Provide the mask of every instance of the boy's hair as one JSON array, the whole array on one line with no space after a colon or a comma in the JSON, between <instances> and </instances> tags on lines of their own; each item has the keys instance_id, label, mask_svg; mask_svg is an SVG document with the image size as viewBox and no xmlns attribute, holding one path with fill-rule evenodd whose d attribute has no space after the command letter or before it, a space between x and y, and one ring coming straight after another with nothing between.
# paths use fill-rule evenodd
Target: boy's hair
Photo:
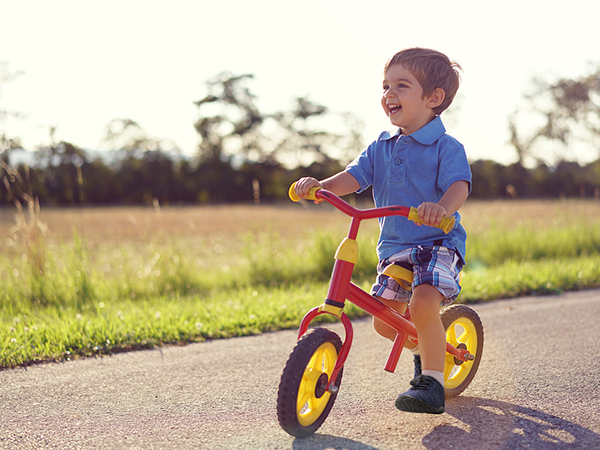
<instances>
[{"instance_id":1,"label":"boy's hair","mask_svg":"<svg viewBox=\"0 0 600 450\"><path fill-rule=\"evenodd\" d=\"M462 71L461 66L456 62L450 60L447 56L440 52L435 50L424 48L409 48L396 53L386 64L384 70L384 75L390 66L397 64L401 64L415 76L423 89L424 96L432 94L438 88L444 89L445 97L442 103L432 111L439 115L450 106L457 92L460 82L460 75L459 70Z\"/></svg>"}]
</instances>

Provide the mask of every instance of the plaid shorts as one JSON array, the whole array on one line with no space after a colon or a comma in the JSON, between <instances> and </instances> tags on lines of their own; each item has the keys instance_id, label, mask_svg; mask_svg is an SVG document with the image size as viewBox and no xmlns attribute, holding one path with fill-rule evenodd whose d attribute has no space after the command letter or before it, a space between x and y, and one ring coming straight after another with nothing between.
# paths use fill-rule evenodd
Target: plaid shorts
<instances>
[{"instance_id":1,"label":"plaid shorts","mask_svg":"<svg viewBox=\"0 0 600 450\"><path fill-rule=\"evenodd\" d=\"M444 306L448 305L456 299L460 292L460 272L463 266L462 260L456 251L441 246L417 246L400 252L380 262L377 269L378 275L375 283L371 289L371 294L382 298L404 302L409 302L411 292L402 288L395 280L382 273L389 264L397 264L406 268L413 268L413 280L412 289L421 284L428 284L437 288L444 297L442 304Z\"/></svg>"}]
</instances>

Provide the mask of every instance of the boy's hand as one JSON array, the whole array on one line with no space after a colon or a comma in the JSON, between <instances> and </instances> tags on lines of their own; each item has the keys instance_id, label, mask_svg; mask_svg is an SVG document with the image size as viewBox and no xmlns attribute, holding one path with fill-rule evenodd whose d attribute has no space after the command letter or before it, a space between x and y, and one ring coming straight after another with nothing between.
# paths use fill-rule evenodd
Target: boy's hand
<instances>
[{"instance_id":1,"label":"boy's hand","mask_svg":"<svg viewBox=\"0 0 600 450\"><path fill-rule=\"evenodd\" d=\"M435 226L439 225L441 221L447 214L447 212L445 208L437 203L427 202L423 202L418 208L419 217L423 222L424 225L431 226Z\"/></svg>"},{"instance_id":2,"label":"boy's hand","mask_svg":"<svg viewBox=\"0 0 600 450\"><path fill-rule=\"evenodd\" d=\"M314 178L310 177L305 177L298 180L295 185L294 189L297 195L301 198L306 198L309 194L310 189L317 187L323 188L322 184ZM315 200L315 203L320 203L324 200Z\"/></svg>"}]
</instances>

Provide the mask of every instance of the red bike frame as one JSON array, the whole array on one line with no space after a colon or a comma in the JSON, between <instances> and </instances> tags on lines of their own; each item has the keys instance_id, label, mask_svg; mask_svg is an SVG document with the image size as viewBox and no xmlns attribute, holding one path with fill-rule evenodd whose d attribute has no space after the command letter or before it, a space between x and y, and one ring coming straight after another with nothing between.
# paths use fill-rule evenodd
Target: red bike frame
<instances>
[{"instance_id":1,"label":"red bike frame","mask_svg":"<svg viewBox=\"0 0 600 450\"><path fill-rule=\"evenodd\" d=\"M333 371L328 382L327 389L331 391L337 390L333 383L344 364L349 353L353 338L353 328L350 320L343 310L346 299L394 329L398 332L393 344L385 366L385 371L394 372L406 340L410 337L412 341L418 342L416 329L410 319L409 308L404 314L400 314L360 288L351 282L354 265L353 259L346 256L347 252L340 251L347 240L355 243L361 220L392 216L400 216L409 217L412 208L401 206L393 206L361 210L353 207L334 194L324 189L318 189L314 194L314 199L327 201L338 209L352 218L348 236L342 243L336 254L336 258L326 299L323 304L310 310L304 317L299 328L298 339L304 335L313 319L322 314L332 314L340 319L345 329L345 338ZM462 362L469 360L471 356L467 350L457 348L447 342L446 351Z\"/></svg>"}]
</instances>

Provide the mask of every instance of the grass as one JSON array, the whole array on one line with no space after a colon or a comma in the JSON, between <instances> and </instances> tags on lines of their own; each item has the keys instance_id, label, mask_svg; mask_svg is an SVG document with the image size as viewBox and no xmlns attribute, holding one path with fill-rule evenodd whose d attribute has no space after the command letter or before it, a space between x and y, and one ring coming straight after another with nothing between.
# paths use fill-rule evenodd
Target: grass
<instances>
[{"instance_id":1,"label":"grass","mask_svg":"<svg viewBox=\"0 0 600 450\"><path fill-rule=\"evenodd\" d=\"M349 219L326 205L256 206L247 205L210 207L37 209L0 209L0 356L0 367L5 368L45 361L63 360L170 344L174 345L296 327L304 312L320 303L325 295L335 249L347 230ZM600 201L571 200L567 201L520 201L468 202L463 209L463 221L469 232L468 257L460 302L477 302L521 295L539 295L600 286L600 232L597 225L600 214ZM374 248L377 237L377 223L365 222L359 236L359 258L354 279L368 289L377 263ZM354 317L364 314L350 304L346 311Z\"/></svg>"}]
</instances>

